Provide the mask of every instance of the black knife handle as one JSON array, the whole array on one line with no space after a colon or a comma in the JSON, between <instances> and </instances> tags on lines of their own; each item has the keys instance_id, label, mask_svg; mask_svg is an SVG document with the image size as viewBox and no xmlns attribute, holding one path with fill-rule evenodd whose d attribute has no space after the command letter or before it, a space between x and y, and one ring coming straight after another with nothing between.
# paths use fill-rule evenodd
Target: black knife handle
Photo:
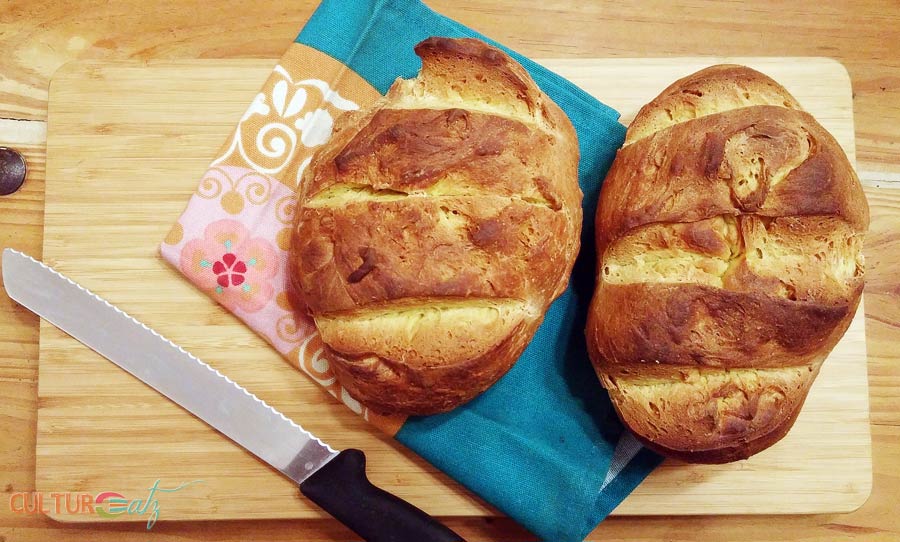
<instances>
[{"instance_id":1,"label":"black knife handle","mask_svg":"<svg viewBox=\"0 0 900 542\"><path fill-rule=\"evenodd\" d=\"M395 496L373 485L368 479L365 472L366 459L362 450L348 449L341 452L302 483L300 487L302 493L342 523L369 542L465 542L463 538L418 508Z\"/></svg>"}]
</instances>

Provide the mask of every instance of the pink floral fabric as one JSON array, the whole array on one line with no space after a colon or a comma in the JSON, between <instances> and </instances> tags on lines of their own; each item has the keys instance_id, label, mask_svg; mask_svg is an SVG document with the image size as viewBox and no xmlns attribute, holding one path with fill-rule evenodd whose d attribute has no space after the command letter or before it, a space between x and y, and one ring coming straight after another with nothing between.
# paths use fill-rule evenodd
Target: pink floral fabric
<instances>
[{"instance_id":1,"label":"pink floral fabric","mask_svg":"<svg viewBox=\"0 0 900 542\"><path fill-rule=\"evenodd\" d=\"M347 111L354 111L381 97L371 85L337 61L303 45L293 44L272 72L205 173L182 215L160 247L162 257L205 293L245 322L297 367L352 410L391 435L403 424L403 416L385 417L369 411L342 388L323 354L324 346L311 318L298 308L290 290L287 266L297 185L315 150L330 139L335 119Z\"/></svg>"},{"instance_id":2,"label":"pink floral fabric","mask_svg":"<svg viewBox=\"0 0 900 542\"><path fill-rule=\"evenodd\" d=\"M260 311L273 298L274 289L270 281L277 273L277 255L270 242L260 237L253 237L244 225L234 220L224 219L210 223L205 229L202 238L191 240L181 249L179 266L183 273L202 290L232 311L240 310L249 313Z\"/></svg>"},{"instance_id":3,"label":"pink floral fabric","mask_svg":"<svg viewBox=\"0 0 900 542\"><path fill-rule=\"evenodd\" d=\"M160 254L201 290L235 314L260 334L285 356L291 358L298 344L317 334L312 320L305 315L298 313L288 301L287 252L295 193L273 178L250 169L232 166L213 166L206 172L198 190L191 198L184 213L165 242L161 245Z\"/></svg>"}]
</instances>

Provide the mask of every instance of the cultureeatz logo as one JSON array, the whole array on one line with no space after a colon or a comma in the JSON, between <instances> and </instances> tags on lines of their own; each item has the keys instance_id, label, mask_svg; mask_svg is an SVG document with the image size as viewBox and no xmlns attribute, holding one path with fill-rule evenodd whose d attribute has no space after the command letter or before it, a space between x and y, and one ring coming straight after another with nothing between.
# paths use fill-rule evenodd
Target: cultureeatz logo
<instances>
[{"instance_id":1,"label":"cultureeatz logo","mask_svg":"<svg viewBox=\"0 0 900 542\"><path fill-rule=\"evenodd\" d=\"M202 483L202 480L187 482L175 487L169 488L161 487L158 479L147 489L148 493L139 497L128 497L118 492L104 491L96 494L85 492L15 492L10 495L10 510L14 513L26 514L87 515L94 514L105 519L112 519L123 515L147 517L147 529L151 530L160 516L160 505L159 498L160 494L175 493L195 484Z\"/></svg>"}]
</instances>

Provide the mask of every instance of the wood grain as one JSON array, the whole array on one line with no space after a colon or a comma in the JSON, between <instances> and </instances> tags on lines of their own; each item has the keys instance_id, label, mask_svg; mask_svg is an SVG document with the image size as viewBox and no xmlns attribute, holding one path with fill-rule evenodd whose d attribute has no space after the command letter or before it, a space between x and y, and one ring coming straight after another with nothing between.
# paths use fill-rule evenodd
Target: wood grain
<instances>
[{"instance_id":1,"label":"wood grain","mask_svg":"<svg viewBox=\"0 0 900 542\"><path fill-rule=\"evenodd\" d=\"M780 0L759 0L748 4L717 0L594 2L558 0L536 3L523 0L466 1L428 0L427 5L533 58L581 57L738 56L831 56L848 67L854 86L854 105L858 123L857 141L862 169L900 171L896 158L900 129L900 11L893 0L848 2L803 0L787 3ZM0 14L0 50L9 51L0 86L0 117L46 119L47 85L54 71L71 59L111 58L154 59L243 57L272 58L280 55L319 3L315 0L260 2L248 18L244 5L234 0L210 4L201 0L160 0L150 12L135 0L115 2L65 0L49 3L9 0Z\"/></svg>"},{"instance_id":2,"label":"wood grain","mask_svg":"<svg viewBox=\"0 0 900 542\"><path fill-rule=\"evenodd\" d=\"M184 61L176 63L80 62L67 64L51 81L44 249L45 260L206 360L335 446L364 448L370 458L370 476L383 487L439 515L480 516L497 514L469 493L372 428L362 426L356 416L286 364L249 331L189 285L157 257L156 247L179 214L208 162L258 88L274 61ZM37 489L48 492L116 490L127 495L139 495L159 477L168 487L199 478L205 482L160 503L169 519L229 519L323 517L321 512L298 495L293 485L180 409L51 326L42 323L37 451ZM837 512L855 509L867 498L872 484L863 311L824 366L797 424L785 440L749 461L723 466L690 466L670 461L655 472L616 510L617 514L652 514L665 507L670 514ZM831 131L853 159L854 152L849 80L842 66L828 59L627 59L543 61L548 66L624 113L626 120L671 81L715 62L737 62L754 66L778 79ZM98 521L99 517L62 514L57 520Z\"/></svg>"},{"instance_id":3,"label":"wood grain","mask_svg":"<svg viewBox=\"0 0 900 542\"><path fill-rule=\"evenodd\" d=\"M866 253L869 264L866 302L874 472L873 495L859 511L844 515L678 518L612 518L601 525L591 540L783 540L828 541L846 539L874 541L900 539L900 516L895 512L900 492L900 350L900 277L897 272L900 244L900 191L890 189L900 171L900 25L894 0L851 2L762 0L741 5L727 0L686 0L671 2L623 2L589 5L573 0L536 3L525 1L427 0L429 5L533 57L611 57L709 55L826 55L840 60L848 68L853 81L859 167L873 211ZM146 2L89 0L48 2L12 0L0 7L0 117L26 120L38 127L46 117L47 83L57 68L71 59L274 58L281 54L317 4L317 0L274 0L254 5L250 16L245 2L224 0L211 6L199 0L161 0L148 9ZM3 437L0 485L7 492L33 489L36 410L37 319L0 294L0 433ZM153 537L162 540L349 540L353 536L329 519L293 521L182 522L158 524ZM138 524L61 525L41 516L14 515L0 502L0 536L7 540L147 540L145 528ZM33 166L25 186L29 193L0 198L0 242L37 255L42 250L43 172ZM470 540L524 540L530 537L506 519L449 519L449 523ZM14 141L8 123L1 123L0 144L21 144L31 153L30 164L43 162L43 140L32 143Z\"/></svg>"}]
</instances>

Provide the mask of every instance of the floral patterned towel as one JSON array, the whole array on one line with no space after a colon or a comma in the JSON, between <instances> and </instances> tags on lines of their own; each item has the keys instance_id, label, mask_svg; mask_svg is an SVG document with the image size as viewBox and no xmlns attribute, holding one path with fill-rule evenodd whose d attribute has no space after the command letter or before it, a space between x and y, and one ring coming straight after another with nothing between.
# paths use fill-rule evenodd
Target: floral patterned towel
<instances>
[{"instance_id":1,"label":"floral patterned towel","mask_svg":"<svg viewBox=\"0 0 900 542\"><path fill-rule=\"evenodd\" d=\"M356 412L541 537L556 542L582 539L661 461L622 429L588 361L584 341L584 320L593 284L594 265L592 220L585 220L580 254L568 289L550 308L534 339L509 373L478 398L448 413L426 417L379 416L356 401L339 385L322 354L323 345L312 320L292 308L286 273L296 186L316 149L329 139L335 118L344 112L370 106L397 77L413 77L420 66L412 47L427 36L474 37L502 46L428 9L419 0L325 0L281 59L205 173L184 212L161 245L161 255L195 285L244 321L286 358ZM584 217L593 217L601 181L625 135L617 113L572 84L517 53L506 50L527 69L540 87L567 113L578 133L580 150L579 181L584 195Z\"/></svg>"},{"instance_id":2,"label":"floral patterned towel","mask_svg":"<svg viewBox=\"0 0 900 542\"><path fill-rule=\"evenodd\" d=\"M311 319L293 309L288 299L287 259L297 182L315 150L330 138L334 119L343 112L367 106L381 96L371 85L335 60L307 46L296 43L291 45L237 124L234 131L201 180L186 209L161 246L161 255L199 288L243 320L285 356L353 410L392 435L402 425L403 417L384 417L368 411L341 388L322 355L322 343Z\"/></svg>"}]
</instances>

